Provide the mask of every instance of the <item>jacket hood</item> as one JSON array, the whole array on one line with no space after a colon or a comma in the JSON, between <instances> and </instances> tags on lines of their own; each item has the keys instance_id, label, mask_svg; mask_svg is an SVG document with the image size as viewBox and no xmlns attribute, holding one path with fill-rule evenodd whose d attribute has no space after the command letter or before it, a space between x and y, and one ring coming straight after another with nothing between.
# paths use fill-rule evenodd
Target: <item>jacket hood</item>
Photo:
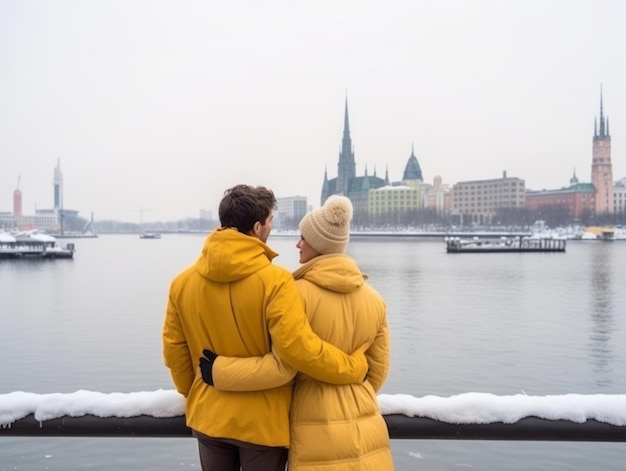
<instances>
[{"instance_id":1,"label":"jacket hood","mask_svg":"<svg viewBox=\"0 0 626 471\"><path fill-rule=\"evenodd\" d=\"M257 272L271 263L272 259L279 254L258 238L243 234L232 228L218 228L211 233L205 241L200 258L196 261L195 268L202 276L214 282L227 283L239 280Z\"/></svg>"},{"instance_id":2,"label":"jacket hood","mask_svg":"<svg viewBox=\"0 0 626 471\"><path fill-rule=\"evenodd\" d=\"M293 273L295 280L304 279L316 285L328 290L340 293L349 293L359 289L367 278L367 276L361 272L357 264L349 255L343 254L331 254L321 255L305 263Z\"/></svg>"}]
</instances>

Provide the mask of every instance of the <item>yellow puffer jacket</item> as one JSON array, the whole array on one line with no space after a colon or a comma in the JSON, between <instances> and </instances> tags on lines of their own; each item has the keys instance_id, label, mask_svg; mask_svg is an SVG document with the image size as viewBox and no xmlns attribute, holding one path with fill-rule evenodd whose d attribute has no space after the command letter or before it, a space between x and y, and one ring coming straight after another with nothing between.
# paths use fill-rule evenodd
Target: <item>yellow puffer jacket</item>
<instances>
[{"instance_id":1,"label":"yellow puffer jacket","mask_svg":"<svg viewBox=\"0 0 626 471\"><path fill-rule=\"evenodd\" d=\"M390 340L384 300L365 280L354 260L344 254L332 254L317 257L303 265L294 274L313 330L325 340L348 352L364 344L370 345L366 352L369 368L366 380L355 384L339 386L317 381L304 373L299 373L296 378L291 414L291 442L289 454L289 470L326 471L359 470L386 471L394 469L386 424L380 413L376 397L388 375L390 363ZM254 359L218 357L213 368L213 376L217 389L237 391L251 390L258 386L258 372L262 371L264 387L286 383L294 375L288 368L280 367L280 356L275 353Z\"/></svg>"},{"instance_id":2,"label":"yellow puffer jacket","mask_svg":"<svg viewBox=\"0 0 626 471\"><path fill-rule=\"evenodd\" d=\"M291 411L291 441L289 459L289 470L358 470L385 471L394 469L387 426L379 410L376 395L388 376L390 363L390 342L385 303L381 296L367 283L353 259L344 254L331 254L317 257L301 267L294 274L312 328L323 339L345 351L351 351L365 342L372 342L366 353L369 366L367 380L359 384L338 386L316 381L304 373L297 374Z\"/></svg>"},{"instance_id":3,"label":"yellow puffer jacket","mask_svg":"<svg viewBox=\"0 0 626 471\"><path fill-rule=\"evenodd\" d=\"M346 384L360 382L367 372L367 362L362 354L349 356L331 345L323 343L313 332L308 324L294 280L288 270L270 262L278 254L259 239L242 234L232 229L221 228L211 233L207 238L198 261L178 275L171 283L162 336L164 360L177 390L186 397L186 420L189 427L209 436L227 438L268 446L287 446L289 442L289 412L291 401L292 385L288 383L280 387L249 392L222 391L203 383L198 363L204 348L209 349L220 355L239 357L263 356L274 349L286 363L300 371L304 371L324 381ZM259 381L262 389L262 374Z\"/></svg>"}]
</instances>

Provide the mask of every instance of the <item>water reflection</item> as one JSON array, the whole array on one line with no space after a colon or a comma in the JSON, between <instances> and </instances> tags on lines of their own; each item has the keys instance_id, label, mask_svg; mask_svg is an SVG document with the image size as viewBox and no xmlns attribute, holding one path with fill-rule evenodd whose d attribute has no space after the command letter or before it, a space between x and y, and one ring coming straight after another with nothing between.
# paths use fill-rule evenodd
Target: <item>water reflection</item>
<instances>
[{"instance_id":1,"label":"water reflection","mask_svg":"<svg viewBox=\"0 0 626 471\"><path fill-rule=\"evenodd\" d=\"M590 350L596 384L601 387L606 387L612 384L611 376L612 370L611 366L613 355L610 344L611 334L614 324L613 313L613 260L610 243L597 243L591 259L591 271L590 282L591 286L590 307L592 326L590 333Z\"/></svg>"}]
</instances>

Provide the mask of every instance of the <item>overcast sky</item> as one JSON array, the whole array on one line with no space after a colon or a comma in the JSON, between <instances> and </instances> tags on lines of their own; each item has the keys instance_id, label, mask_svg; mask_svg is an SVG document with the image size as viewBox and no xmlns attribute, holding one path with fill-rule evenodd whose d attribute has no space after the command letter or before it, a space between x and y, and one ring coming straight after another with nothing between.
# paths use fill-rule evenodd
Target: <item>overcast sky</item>
<instances>
[{"instance_id":1,"label":"overcast sky","mask_svg":"<svg viewBox=\"0 0 626 471\"><path fill-rule=\"evenodd\" d=\"M358 175L389 172L391 181L400 180L413 145L427 183L439 174L449 185L461 180L497 178L506 170L508 175L523 178L528 189L559 188L567 185L574 171L582 182L589 182L594 118L598 117L601 83L612 137L613 179L626 177L626 3L622 0L535 0L339 1L75 0L0 0L0 211L12 211L12 197L20 175L24 215L53 205L52 173L59 157L64 178L64 205L87 218L139 221L139 209L144 208L144 221L197 217L201 208L215 211L224 189L238 183L270 186L278 196L307 196L310 205L318 207L325 168L330 179L336 177L346 93Z\"/></svg>"}]
</instances>

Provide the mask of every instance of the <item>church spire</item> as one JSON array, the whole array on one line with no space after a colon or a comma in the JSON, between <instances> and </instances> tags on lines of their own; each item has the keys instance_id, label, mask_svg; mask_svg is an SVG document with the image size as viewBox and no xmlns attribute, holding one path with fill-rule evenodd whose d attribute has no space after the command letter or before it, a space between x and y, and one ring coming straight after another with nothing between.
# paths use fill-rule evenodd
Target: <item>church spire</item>
<instances>
[{"instance_id":1,"label":"church spire","mask_svg":"<svg viewBox=\"0 0 626 471\"><path fill-rule=\"evenodd\" d=\"M342 194L347 196L349 193L351 180L356 177L356 167L353 147L350 135L347 93L346 94L345 103L344 126L341 150L339 157L336 190L337 194Z\"/></svg>"},{"instance_id":2,"label":"church spire","mask_svg":"<svg viewBox=\"0 0 626 471\"><path fill-rule=\"evenodd\" d=\"M608 117L605 117L603 103L603 88L600 83L600 113L597 124L597 133L593 138L591 176L591 182L595 188L595 215L609 214L613 214L615 209L611 156L611 140L608 127Z\"/></svg>"},{"instance_id":3,"label":"church spire","mask_svg":"<svg viewBox=\"0 0 626 471\"><path fill-rule=\"evenodd\" d=\"M594 119L594 138L600 138L608 137L609 135L608 121L608 117L604 118L603 101L603 92L602 85L601 83L600 98L600 114L598 120Z\"/></svg>"},{"instance_id":4,"label":"church spire","mask_svg":"<svg viewBox=\"0 0 626 471\"><path fill-rule=\"evenodd\" d=\"M349 122L348 103L347 97L347 93L346 91L345 104L344 127L343 134L343 138L346 139L346 136L349 140L350 138Z\"/></svg>"},{"instance_id":5,"label":"church spire","mask_svg":"<svg viewBox=\"0 0 626 471\"><path fill-rule=\"evenodd\" d=\"M600 136L603 137L605 136L605 130L604 125L605 127L603 112L603 100L602 85L601 83L600 103Z\"/></svg>"}]
</instances>

